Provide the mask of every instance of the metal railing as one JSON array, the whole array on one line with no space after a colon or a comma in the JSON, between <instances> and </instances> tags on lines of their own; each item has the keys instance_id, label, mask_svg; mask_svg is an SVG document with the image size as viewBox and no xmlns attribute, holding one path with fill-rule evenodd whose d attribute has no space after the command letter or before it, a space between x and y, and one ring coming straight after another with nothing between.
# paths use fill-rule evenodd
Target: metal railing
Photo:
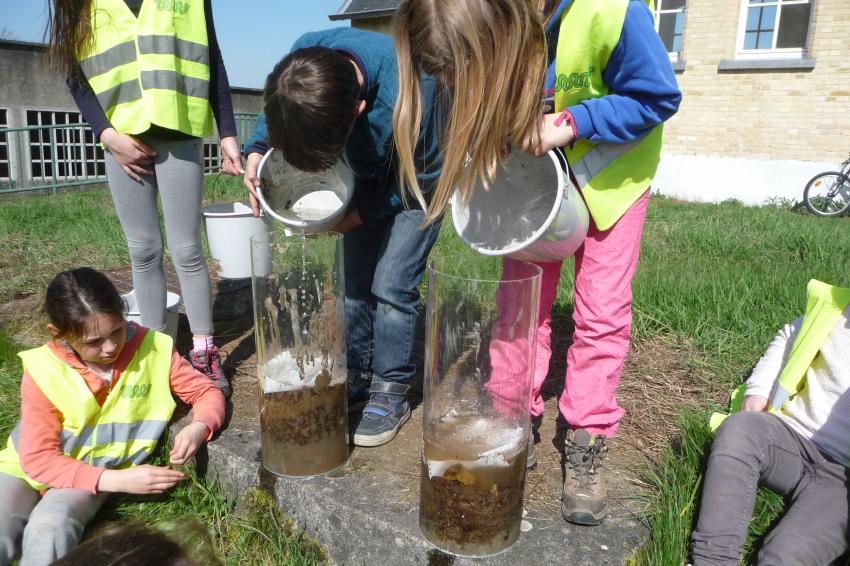
<instances>
[{"instance_id":1,"label":"metal railing","mask_svg":"<svg viewBox=\"0 0 850 566\"><path fill-rule=\"evenodd\" d=\"M106 182L104 151L86 122L60 125L16 127L0 129L0 195L4 194L51 191L54 195L58 189ZM220 149L218 137L204 139L204 172L211 173L220 168ZM237 140L241 148L254 129L256 114L236 113Z\"/></svg>"}]
</instances>

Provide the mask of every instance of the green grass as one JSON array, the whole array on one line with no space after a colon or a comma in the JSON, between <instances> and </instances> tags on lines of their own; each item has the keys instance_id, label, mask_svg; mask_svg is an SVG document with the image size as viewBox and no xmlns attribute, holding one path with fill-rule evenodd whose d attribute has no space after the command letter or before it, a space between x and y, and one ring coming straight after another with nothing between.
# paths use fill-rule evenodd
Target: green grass
<instances>
[{"instance_id":1,"label":"green grass","mask_svg":"<svg viewBox=\"0 0 850 566\"><path fill-rule=\"evenodd\" d=\"M129 264L127 248L108 189L102 188L98 190L77 191L51 196L25 196L0 200L0 239L3 243L3 252L0 258L0 303L41 292L51 277L61 270L84 265L100 269L120 266ZM216 201L233 201L247 196L240 179L216 175L206 178L205 203Z\"/></svg>"}]
</instances>

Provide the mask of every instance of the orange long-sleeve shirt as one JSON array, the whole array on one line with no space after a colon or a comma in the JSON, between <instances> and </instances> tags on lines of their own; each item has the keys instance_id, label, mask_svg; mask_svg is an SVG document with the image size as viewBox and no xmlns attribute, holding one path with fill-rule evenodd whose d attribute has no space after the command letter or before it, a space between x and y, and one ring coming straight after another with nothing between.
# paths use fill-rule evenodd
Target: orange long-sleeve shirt
<instances>
[{"instance_id":1,"label":"orange long-sleeve shirt","mask_svg":"<svg viewBox=\"0 0 850 566\"><path fill-rule=\"evenodd\" d=\"M55 488L76 488L95 493L103 468L98 468L64 454L61 447L60 438L63 416L38 387L30 375L25 371L22 378L21 387L20 448L19 453L22 469L32 479ZM175 351L172 355L170 378L170 387L173 394L193 407L193 422L203 422L209 429L208 439L220 429L225 415L225 402L222 394L206 376L196 370ZM102 406L110 390L109 384L81 361L72 351L60 344L52 342L47 345L57 357L80 374L98 403ZM112 375L113 387L117 384L148 330L132 323L135 333L127 342L113 365Z\"/></svg>"}]
</instances>

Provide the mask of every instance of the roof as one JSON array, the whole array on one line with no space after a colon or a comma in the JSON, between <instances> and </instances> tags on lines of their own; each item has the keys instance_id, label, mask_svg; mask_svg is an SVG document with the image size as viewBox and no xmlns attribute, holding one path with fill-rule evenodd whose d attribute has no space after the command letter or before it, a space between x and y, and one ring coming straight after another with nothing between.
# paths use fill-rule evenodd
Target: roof
<instances>
[{"instance_id":1,"label":"roof","mask_svg":"<svg viewBox=\"0 0 850 566\"><path fill-rule=\"evenodd\" d=\"M332 20L338 20L368 18L387 16L392 16L400 4L402 0L345 0L336 13L328 16Z\"/></svg>"}]
</instances>

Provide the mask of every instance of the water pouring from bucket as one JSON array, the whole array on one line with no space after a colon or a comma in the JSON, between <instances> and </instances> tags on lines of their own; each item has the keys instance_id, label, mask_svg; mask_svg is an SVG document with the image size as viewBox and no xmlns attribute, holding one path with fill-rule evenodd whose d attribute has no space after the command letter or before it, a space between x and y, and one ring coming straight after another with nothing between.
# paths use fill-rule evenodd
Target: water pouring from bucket
<instances>
[{"instance_id":1,"label":"water pouring from bucket","mask_svg":"<svg viewBox=\"0 0 850 566\"><path fill-rule=\"evenodd\" d=\"M318 172L306 172L296 168L285 161L281 152L271 148L265 155L259 165L258 176L261 181L261 186L257 188L257 196L264 211L273 219L281 222L291 231L305 234L327 232L341 219L353 195L354 183L353 171L340 161L334 168Z\"/></svg>"},{"instance_id":2,"label":"water pouring from bucket","mask_svg":"<svg viewBox=\"0 0 850 566\"><path fill-rule=\"evenodd\" d=\"M525 261L559 261L574 254L585 238L589 224L589 214L583 199L570 179L566 159L559 150L551 150L546 156L538 157L519 151L512 152L487 189L480 180L468 203L462 203L457 192L452 199L452 219L457 232L464 242L483 255L502 256Z\"/></svg>"}]
</instances>

